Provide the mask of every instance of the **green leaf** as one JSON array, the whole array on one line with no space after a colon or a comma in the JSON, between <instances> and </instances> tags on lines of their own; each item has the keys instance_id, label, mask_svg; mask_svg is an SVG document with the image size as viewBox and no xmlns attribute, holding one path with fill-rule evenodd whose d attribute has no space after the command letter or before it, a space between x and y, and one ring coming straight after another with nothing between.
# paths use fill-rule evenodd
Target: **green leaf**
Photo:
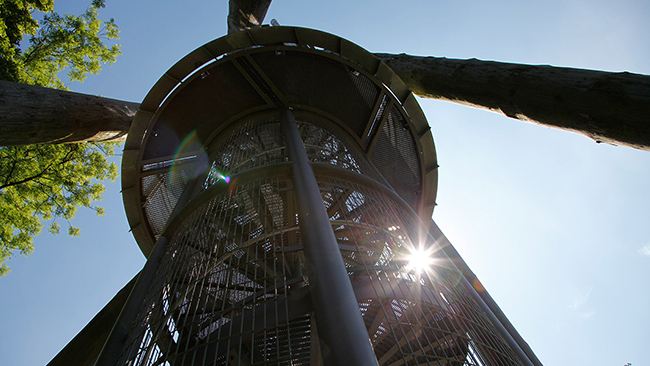
<instances>
[{"instance_id":1,"label":"green leaf","mask_svg":"<svg viewBox=\"0 0 650 366\"><path fill-rule=\"evenodd\" d=\"M59 234L60 230L60 226L58 223L54 222L50 225L50 226L48 230L51 233L55 235Z\"/></svg>"},{"instance_id":2,"label":"green leaf","mask_svg":"<svg viewBox=\"0 0 650 366\"><path fill-rule=\"evenodd\" d=\"M79 228L73 226L69 226L68 230L68 234L73 237L78 236L79 236L80 230Z\"/></svg>"}]
</instances>

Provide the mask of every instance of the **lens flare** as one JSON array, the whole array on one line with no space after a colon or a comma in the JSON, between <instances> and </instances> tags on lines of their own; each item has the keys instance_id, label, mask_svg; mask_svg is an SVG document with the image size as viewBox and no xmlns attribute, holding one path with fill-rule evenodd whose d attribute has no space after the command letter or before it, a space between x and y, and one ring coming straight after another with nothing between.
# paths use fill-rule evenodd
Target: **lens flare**
<instances>
[{"instance_id":1,"label":"lens flare","mask_svg":"<svg viewBox=\"0 0 650 366\"><path fill-rule=\"evenodd\" d=\"M194 150L197 150L197 147L202 147L199 143L192 140L196 139L196 130L194 130L186 136L180 144L174 156L175 161L179 159L183 153Z\"/></svg>"},{"instance_id":2,"label":"lens flare","mask_svg":"<svg viewBox=\"0 0 650 366\"><path fill-rule=\"evenodd\" d=\"M173 179L182 169L186 169L187 165L182 167L183 163L186 163L191 160L196 162L197 166L188 172L195 178L208 168L208 157L204 150L195 130L194 130L186 136L180 144L173 157L173 162L170 169L169 180L169 184L171 184ZM212 168L208 175L217 180L222 180L228 184L231 180L231 178Z\"/></svg>"},{"instance_id":3,"label":"lens flare","mask_svg":"<svg viewBox=\"0 0 650 366\"><path fill-rule=\"evenodd\" d=\"M231 178L228 176L226 176L219 172L215 170L214 170L210 173L212 174L217 177L217 178L222 180L226 182L226 183L230 183Z\"/></svg>"},{"instance_id":4,"label":"lens flare","mask_svg":"<svg viewBox=\"0 0 650 366\"><path fill-rule=\"evenodd\" d=\"M183 164L192 160L202 164L207 164L207 157L200 143L197 138L196 131L194 130L186 136L180 144L173 156L173 162L170 168L169 181L170 186L173 179L177 178L180 171L184 169ZM196 174L201 170L195 168L192 172Z\"/></svg>"},{"instance_id":5,"label":"lens flare","mask_svg":"<svg viewBox=\"0 0 650 366\"><path fill-rule=\"evenodd\" d=\"M474 288L478 291L481 292L485 291L485 289L481 283L478 279L477 277L475 280L474 278L473 284Z\"/></svg>"}]
</instances>

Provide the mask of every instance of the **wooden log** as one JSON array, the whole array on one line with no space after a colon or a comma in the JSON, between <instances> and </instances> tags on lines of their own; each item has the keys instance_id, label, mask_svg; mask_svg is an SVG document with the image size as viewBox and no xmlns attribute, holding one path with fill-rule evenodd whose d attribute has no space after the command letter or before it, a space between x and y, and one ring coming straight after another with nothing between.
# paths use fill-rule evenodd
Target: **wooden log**
<instances>
[{"instance_id":1,"label":"wooden log","mask_svg":"<svg viewBox=\"0 0 650 366\"><path fill-rule=\"evenodd\" d=\"M0 146L25 145L31 144L111 141L124 139L139 104L95 96L5 81L0 81Z\"/></svg>"},{"instance_id":2,"label":"wooden log","mask_svg":"<svg viewBox=\"0 0 650 366\"><path fill-rule=\"evenodd\" d=\"M230 0L229 3L228 28L228 34L247 29L261 26L271 2L271 0Z\"/></svg>"},{"instance_id":3,"label":"wooden log","mask_svg":"<svg viewBox=\"0 0 650 366\"><path fill-rule=\"evenodd\" d=\"M386 54L375 54L398 74L415 94L422 97L450 101L473 107L494 111L516 119L579 133L601 142L650 151L650 76L622 72L617 73L547 66L512 64L471 59L466 60ZM4 81L0 81L0 146L91 141L109 141L124 139L139 104L94 96Z\"/></svg>"},{"instance_id":4,"label":"wooden log","mask_svg":"<svg viewBox=\"0 0 650 366\"><path fill-rule=\"evenodd\" d=\"M650 151L650 76L623 72L618 73L538 65L527 65L475 60L466 60L386 54L374 54L396 72L415 94L422 97L450 101L477 108L487 109L520 120L579 133L601 142Z\"/></svg>"}]
</instances>

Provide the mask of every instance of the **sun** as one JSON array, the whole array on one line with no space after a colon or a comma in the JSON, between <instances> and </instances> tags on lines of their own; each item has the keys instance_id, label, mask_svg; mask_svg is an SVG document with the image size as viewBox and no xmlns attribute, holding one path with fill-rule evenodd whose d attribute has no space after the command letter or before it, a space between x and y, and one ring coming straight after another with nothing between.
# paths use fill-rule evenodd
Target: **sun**
<instances>
[{"instance_id":1,"label":"sun","mask_svg":"<svg viewBox=\"0 0 650 366\"><path fill-rule=\"evenodd\" d=\"M431 256L431 252L422 248L413 248L407 256L408 263L407 268L416 272L417 273L421 273L430 268L433 262L433 258Z\"/></svg>"}]
</instances>

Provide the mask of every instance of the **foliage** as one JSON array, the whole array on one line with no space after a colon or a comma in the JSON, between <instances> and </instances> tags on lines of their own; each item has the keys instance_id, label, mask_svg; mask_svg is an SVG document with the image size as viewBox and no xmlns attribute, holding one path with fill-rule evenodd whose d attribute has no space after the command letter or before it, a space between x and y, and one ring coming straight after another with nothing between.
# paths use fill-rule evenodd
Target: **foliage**
<instances>
[{"instance_id":1,"label":"foliage","mask_svg":"<svg viewBox=\"0 0 650 366\"><path fill-rule=\"evenodd\" d=\"M11 251L18 250L23 254L28 254L33 250L32 237L40 232L42 225L41 220L52 220L48 230L56 235L59 231L59 225L56 221L57 216L68 221L73 218L78 206L93 208L99 216L103 214L103 209L92 205L93 201L100 199L105 187L94 180L116 179L117 175L117 166L108 162L105 156L111 154L115 144L99 144L87 143L82 144L48 145L34 145L18 147L0 147L0 261L3 262L11 256ZM71 236L78 235L79 229L69 224L68 231ZM4 264L1 270L4 275L7 269Z\"/></svg>"},{"instance_id":2,"label":"foliage","mask_svg":"<svg viewBox=\"0 0 650 366\"><path fill-rule=\"evenodd\" d=\"M67 74L71 81L83 81L87 74L98 74L102 63L112 64L120 53L120 46L115 44L109 47L102 40L118 38L119 31L113 19L103 22L98 17L97 11L104 6L104 0L95 0L81 16L67 15L62 16L54 12L46 13L38 26L31 17L31 10L52 11L53 0L45 0L41 2L31 0L1 0L0 11L3 18L0 24L0 29L5 28L6 32L0 41L3 63L0 75L3 79L30 84L68 90L58 76L62 70L67 69ZM29 46L24 52L19 48L22 34L30 34ZM15 16L10 12L13 8L19 15Z\"/></svg>"},{"instance_id":3,"label":"foliage","mask_svg":"<svg viewBox=\"0 0 650 366\"><path fill-rule=\"evenodd\" d=\"M82 143L75 144L14 146L0 147L0 277L9 271L6 262L16 250L25 255L33 251L33 237L42 231L42 220L51 220L48 230L55 234L59 232L59 225L56 219L61 218L68 222L68 233L73 236L79 235L79 229L69 223L79 206L93 208L99 215L103 214L103 209L92 204L100 198L104 188L98 181L117 178L117 167L106 159L112 155L117 143ZM0 0L0 79L68 90L58 75L66 69L70 81L83 81L87 74L97 74L101 68L102 63L112 64L120 53L119 45L106 46L104 40L118 38L119 31L113 20L102 22L98 17L97 11L104 6L104 0L94 0L85 12L79 16L67 15L61 16L53 12L53 0ZM31 17L35 10L47 12L39 23ZM30 36L29 47L23 51L20 47L25 35Z\"/></svg>"},{"instance_id":4,"label":"foliage","mask_svg":"<svg viewBox=\"0 0 650 366\"><path fill-rule=\"evenodd\" d=\"M39 27L37 21L32 18L32 11L37 10L43 12L51 12L53 9L53 0L0 0L0 78L4 80L18 81L20 72L20 43L25 35L34 35Z\"/></svg>"}]
</instances>

